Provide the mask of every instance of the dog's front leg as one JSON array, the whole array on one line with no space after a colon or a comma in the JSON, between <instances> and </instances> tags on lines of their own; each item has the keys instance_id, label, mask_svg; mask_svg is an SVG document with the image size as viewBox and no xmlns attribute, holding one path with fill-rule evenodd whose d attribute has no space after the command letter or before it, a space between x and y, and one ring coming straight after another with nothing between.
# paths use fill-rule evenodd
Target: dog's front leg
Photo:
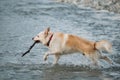
<instances>
[{"instance_id":1,"label":"dog's front leg","mask_svg":"<svg viewBox=\"0 0 120 80\"><path fill-rule=\"evenodd\" d=\"M60 57L60 54L55 54L55 59L53 63L53 64L57 64L58 61Z\"/></svg>"},{"instance_id":2,"label":"dog's front leg","mask_svg":"<svg viewBox=\"0 0 120 80\"><path fill-rule=\"evenodd\" d=\"M56 51L49 51L45 53L44 58L43 56L44 61L46 61L48 56L51 55L55 55L55 62L57 62L59 58L59 56L58 56L60 52Z\"/></svg>"}]
</instances>

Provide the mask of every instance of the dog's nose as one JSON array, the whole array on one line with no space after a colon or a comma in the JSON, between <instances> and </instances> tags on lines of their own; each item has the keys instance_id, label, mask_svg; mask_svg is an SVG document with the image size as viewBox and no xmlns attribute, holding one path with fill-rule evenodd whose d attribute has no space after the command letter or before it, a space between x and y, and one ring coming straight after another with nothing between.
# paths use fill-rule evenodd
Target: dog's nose
<instances>
[{"instance_id":1,"label":"dog's nose","mask_svg":"<svg viewBox=\"0 0 120 80\"><path fill-rule=\"evenodd\" d=\"M33 36L32 41L34 38Z\"/></svg>"}]
</instances>

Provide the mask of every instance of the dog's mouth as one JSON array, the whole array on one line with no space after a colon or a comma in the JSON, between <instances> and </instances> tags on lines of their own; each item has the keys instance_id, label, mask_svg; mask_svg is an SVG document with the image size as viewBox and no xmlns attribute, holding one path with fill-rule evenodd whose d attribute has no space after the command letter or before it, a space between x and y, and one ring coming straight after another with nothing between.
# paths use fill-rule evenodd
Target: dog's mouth
<instances>
[{"instance_id":1,"label":"dog's mouth","mask_svg":"<svg viewBox=\"0 0 120 80\"><path fill-rule=\"evenodd\" d=\"M34 38L31 39L35 41L35 43L40 43L42 41L38 40L34 40Z\"/></svg>"},{"instance_id":2,"label":"dog's mouth","mask_svg":"<svg viewBox=\"0 0 120 80\"><path fill-rule=\"evenodd\" d=\"M40 41L38 40L34 41L37 43L40 43Z\"/></svg>"}]
</instances>

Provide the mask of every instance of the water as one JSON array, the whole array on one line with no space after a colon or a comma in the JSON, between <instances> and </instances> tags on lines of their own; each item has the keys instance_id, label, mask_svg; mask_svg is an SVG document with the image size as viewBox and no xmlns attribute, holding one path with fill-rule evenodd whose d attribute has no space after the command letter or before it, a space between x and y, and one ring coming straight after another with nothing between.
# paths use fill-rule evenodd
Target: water
<instances>
[{"instance_id":1,"label":"water","mask_svg":"<svg viewBox=\"0 0 120 80\"><path fill-rule=\"evenodd\" d=\"M105 11L99 11L89 8L81 7L69 4L63 3L58 3L53 1L47 0L0 0L0 80L120 80L120 26L120 15L118 14L113 13ZM80 54L77 54L62 56L60 60L58 65L52 65L53 57L54 56L49 56L47 63L43 61L43 56L47 49L46 47L40 44L36 45L29 54L24 57L21 57L22 53L26 51L33 42L31 39L33 37L38 33L43 30L50 25L52 31L55 32L59 31L61 32L75 34L90 40L94 40L97 41L102 39L106 39L113 43L113 50L112 54L103 54L109 56L109 57L112 61L113 59L114 65L111 65L104 61L100 61L99 64L102 67L98 68L90 67L90 61Z\"/></svg>"}]
</instances>

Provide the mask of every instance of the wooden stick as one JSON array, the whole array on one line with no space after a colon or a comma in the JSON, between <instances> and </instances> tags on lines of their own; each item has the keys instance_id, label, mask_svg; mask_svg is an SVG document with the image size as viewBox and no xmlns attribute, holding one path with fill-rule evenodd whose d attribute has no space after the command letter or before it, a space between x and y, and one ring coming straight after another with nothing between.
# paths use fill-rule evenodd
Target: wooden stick
<instances>
[{"instance_id":1,"label":"wooden stick","mask_svg":"<svg viewBox=\"0 0 120 80\"><path fill-rule=\"evenodd\" d=\"M22 57L26 55L26 54L30 52L30 51L34 46L37 42L34 42L26 52L22 54Z\"/></svg>"}]
</instances>

